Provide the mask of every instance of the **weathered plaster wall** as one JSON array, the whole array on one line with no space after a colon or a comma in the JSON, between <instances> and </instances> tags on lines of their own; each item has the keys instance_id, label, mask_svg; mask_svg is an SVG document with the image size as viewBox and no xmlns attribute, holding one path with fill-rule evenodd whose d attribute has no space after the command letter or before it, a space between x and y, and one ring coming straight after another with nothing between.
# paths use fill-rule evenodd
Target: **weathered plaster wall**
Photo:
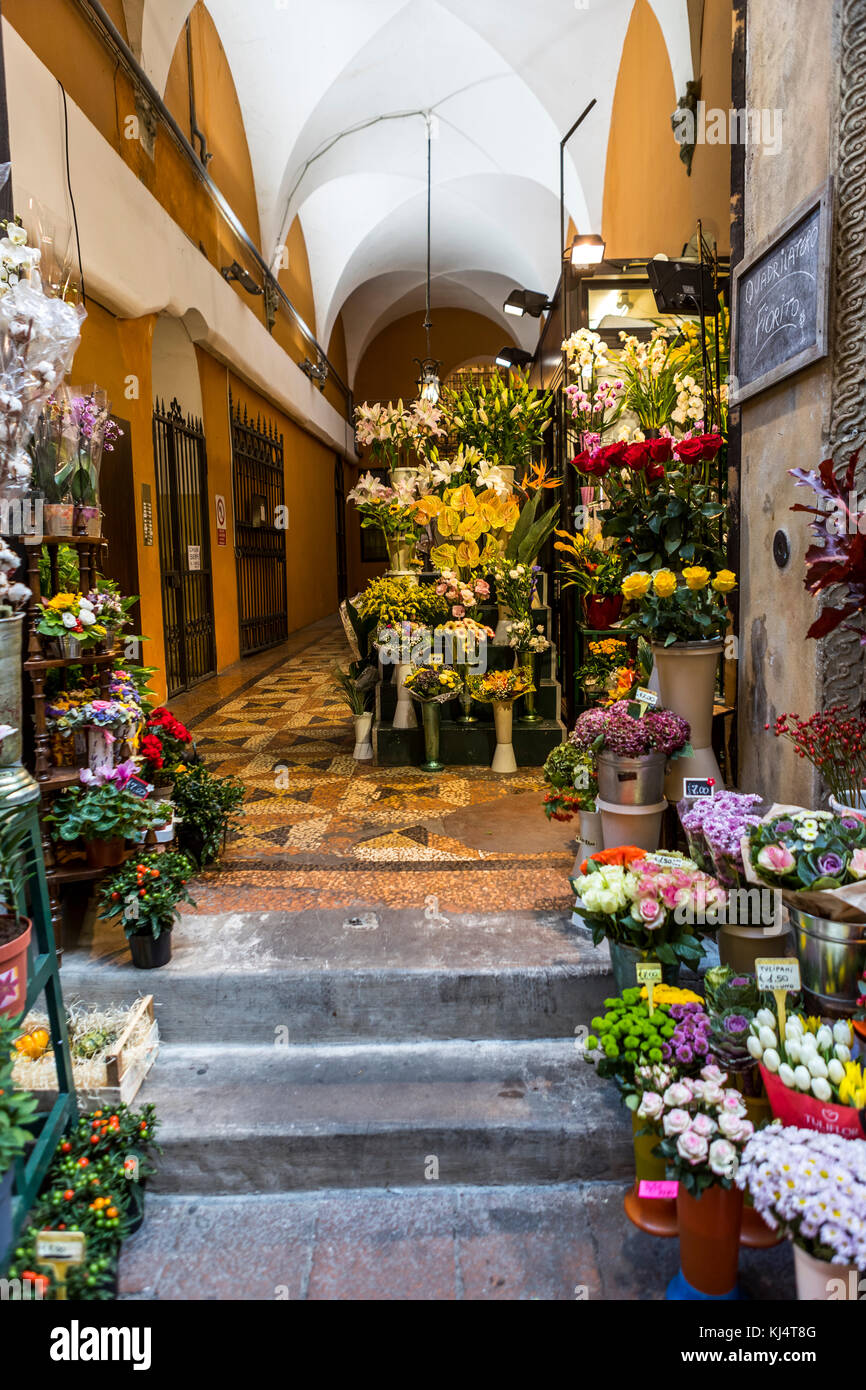
<instances>
[{"instance_id":1,"label":"weathered plaster wall","mask_svg":"<svg viewBox=\"0 0 866 1390\"><path fill-rule=\"evenodd\" d=\"M819 705L818 646L804 636L817 607L803 586L804 556L809 543L808 518L788 510L794 501L811 499L795 487L786 470L795 466L814 467L824 457L831 398L830 357L747 402L743 408L741 597L739 738L741 784L769 795L808 801L814 792L811 769L763 728L784 710L810 715ZM752 146L746 153L745 256L805 198L826 181L832 166L834 107L838 83L832 0L751 0L748 7L747 84L749 106L782 110L782 149L773 157ZM772 540L778 528L790 538L791 559L783 571L773 561Z\"/></svg>"}]
</instances>

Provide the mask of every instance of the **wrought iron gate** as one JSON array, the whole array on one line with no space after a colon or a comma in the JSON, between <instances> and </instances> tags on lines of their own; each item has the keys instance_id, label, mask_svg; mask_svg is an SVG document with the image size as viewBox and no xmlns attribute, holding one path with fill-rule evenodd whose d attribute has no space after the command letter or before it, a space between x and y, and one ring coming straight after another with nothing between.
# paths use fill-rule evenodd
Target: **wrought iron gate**
<instances>
[{"instance_id":1,"label":"wrought iron gate","mask_svg":"<svg viewBox=\"0 0 866 1390\"><path fill-rule=\"evenodd\" d=\"M231 426L238 600L241 656L248 655L274 646L286 640L288 633L286 578L286 515L284 481L284 440L274 426L258 417L254 424L229 395Z\"/></svg>"},{"instance_id":2,"label":"wrought iron gate","mask_svg":"<svg viewBox=\"0 0 866 1390\"><path fill-rule=\"evenodd\" d=\"M337 574L338 604L348 597L348 580L346 522L346 501L343 459L338 455L335 460L334 481L335 522L337 553Z\"/></svg>"},{"instance_id":3,"label":"wrought iron gate","mask_svg":"<svg viewBox=\"0 0 866 1390\"><path fill-rule=\"evenodd\" d=\"M202 422L191 417L185 418L176 398L168 409L158 400L152 417L157 494L158 532L163 604L167 691L170 698L215 673L216 665L210 542L208 520L206 448Z\"/></svg>"}]
</instances>

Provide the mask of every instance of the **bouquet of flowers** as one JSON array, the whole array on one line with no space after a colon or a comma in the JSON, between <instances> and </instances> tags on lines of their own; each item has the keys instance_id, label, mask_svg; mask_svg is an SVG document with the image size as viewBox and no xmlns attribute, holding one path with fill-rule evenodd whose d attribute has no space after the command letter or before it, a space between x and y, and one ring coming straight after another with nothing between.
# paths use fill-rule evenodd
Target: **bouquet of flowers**
<instances>
[{"instance_id":1,"label":"bouquet of flowers","mask_svg":"<svg viewBox=\"0 0 866 1390\"><path fill-rule=\"evenodd\" d=\"M636 987L624 990L622 995L603 1000L604 1013L592 1018L583 1056L596 1062L599 1076L615 1079L624 1095L647 1090L652 1080L664 1078L668 1084L675 1074L697 1068L698 1063L694 1055L688 1060L678 1063L669 1061L672 1040L679 1024L672 1012L695 1002L696 996L672 986L656 986L653 1011L650 1015L646 992Z\"/></svg>"},{"instance_id":2,"label":"bouquet of flowers","mask_svg":"<svg viewBox=\"0 0 866 1390\"><path fill-rule=\"evenodd\" d=\"M491 565L491 572L495 580L497 602L507 607L515 617L522 618L529 615L533 595L536 585L537 567L517 562L513 563L504 557L498 555Z\"/></svg>"},{"instance_id":3,"label":"bouquet of flowers","mask_svg":"<svg viewBox=\"0 0 866 1390\"><path fill-rule=\"evenodd\" d=\"M711 1063L704 1067L698 1079L680 1078L663 1094L646 1092L636 1114L647 1121L663 1136L656 1152L666 1160L666 1177L679 1181L692 1196L699 1196L704 1189L713 1185L732 1188L744 1150L754 1134L754 1125L746 1118L747 1110L742 1094L726 1085L728 1075Z\"/></svg>"},{"instance_id":4,"label":"bouquet of flowers","mask_svg":"<svg viewBox=\"0 0 866 1390\"><path fill-rule=\"evenodd\" d=\"M815 713L807 720L801 720L798 715L785 713L776 718L774 736L787 738L800 758L811 763L823 780L834 799L841 805L848 805L852 798L866 808L866 720L840 705Z\"/></svg>"},{"instance_id":5,"label":"bouquet of flowers","mask_svg":"<svg viewBox=\"0 0 866 1390\"><path fill-rule=\"evenodd\" d=\"M620 592L623 573L623 560L619 551L598 545L582 532L574 536L567 531L558 529L554 532L559 538L552 547L565 557L560 572L564 577L563 588L575 587L582 596L595 595L612 597Z\"/></svg>"},{"instance_id":6,"label":"bouquet of flowers","mask_svg":"<svg viewBox=\"0 0 866 1390\"><path fill-rule=\"evenodd\" d=\"M414 516L416 499L413 489L402 484L398 487L387 486L369 472L359 480L346 499L357 506L363 528L379 529L386 538L396 540L413 537L418 533Z\"/></svg>"},{"instance_id":7,"label":"bouquet of flowers","mask_svg":"<svg viewBox=\"0 0 866 1390\"><path fill-rule=\"evenodd\" d=\"M500 495L493 489L477 495L467 482L460 486L448 488L442 497L428 496L418 500L415 516L417 524L426 526L435 521L440 542L431 550L430 559L440 570L457 573L464 582L475 572L485 573L500 554L507 538L514 530L520 515L520 505L514 494Z\"/></svg>"},{"instance_id":8,"label":"bouquet of flowers","mask_svg":"<svg viewBox=\"0 0 866 1390\"><path fill-rule=\"evenodd\" d=\"M607 751L625 757L638 757L654 752L664 753L669 758L688 755L690 731L689 723L669 710L650 710L642 715L632 712L632 706L626 701L619 701L608 708L587 710L579 716L569 741L579 749L596 753Z\"/></svg>"},{"instance_id":9,"label":"bouquet of flowers","mask_svg":"<svg viewBox=\"0 0 866 1390\"><path fill-rule=\"evenodd\" d=\"M555 747L548 756L543 769L545 784L549 789L545 795L543 808L548 819L565 822L570 821L575 813L582 811L594 812L598 788L594 762L591 755L577 749L568 742Z\"/></svg>"},{"instance_id":10,"label":"bouquet of flowers","mask_svg":"<svg viewBox=\"0 0 866 1390\"><path fill-rule=\"evenodd\" d=\"M470 573L467 579L463 580L452 570L446 569L441 571L440 579L436 586L436 593L444 597L451 606L451 616L457 620L465 617L467 609L473 608L480 602L486 602L490 596L490 587L486 580L478 574Z\"/></svg>"},{"instance_id":11,"label":"bouquet of flowers","mask_svg":"<svg viewBox=\"0 0 866 1390\"><path fill-rule=\"evenodd\" d=\"M784 1039L780 1035L778 1020L770 1009L760 1009L752 1022L747 1047L751 1057L790 1090L812 1095L816 1100L827 1103L833 1101L859 1109L866 1105L866 1084L861 1066L851 1061L853 1030L847 1021L839 1020L831 1025L795 1013L786 1017Z\"/></svg>"},{"instance_id":12,"label":"bouquet of flowers","mask_svg":"<svg viewBox=\"0 0 866 1390\"><path fill-rule=\"evenodd\" d=\"M127 597L121 595L116 584L112 581L102 580L86 596L91 605L98 621L108 629L117 631L130 623L129 612L137 601L137 596Z\"/></svg>"},{"instance_id":13,"label":"bouquet of flowers","mask_svg":"<svg viewBox=\"0 0 866 1390\"><path fill-rule=\"evenodd\" d=\"M679 818L687 837L690 855L705 871L713 873L725 887L741 886L746 880L741 846L742 838L760 821L753 808L761 804L762 798L756 795L722 791L711 797L691 802L681 801L678 806Z\"/></svg>"},{"instance_id":14,"label":"bouquet of flowers","mask_svg":"<svg viewBox=\"0 0 866 1390\"><path fill-rule=\"evenodd\" d=\"M97 728L106 733L110 742L118 736L128 737L144 722L138 705L117 700L92 699L55 713L55 706L48 706L49 728L68 738L77 728Z\"/></svg>"},{"instance_id":15,"label":"bouquet of flowers","mask_svg":"<svg viewBox=\"0 0 866 1390\"><path fill-rule=\"evenodd\" d=\"M196 761L192 743L192 734L167 708L159 707L148 714L140 744L140 752L144 762L144 768L149 776L185 771L188 765Z\"/></svg>"},{"instance_id":16,"label":"bouquet of flowers","mask_svg":"<svg viewBox=\"0 0 866 1390\"><path fill-rule=\"evenodd\" d=\"M643 430L664 428L672 423L683 387L679 373L684 363L685 354L681 336L658 326L652 332L650 342L643 342L623 331L618 334L623 345L619 365L625 384L624 406L636 415Z\"/></svg>"},{"instance_id":17,"label":"bouquet of flowers","mask_svg":"<svg viewBox=\"0 0 866 1390\"><path fill-rule=\"evenodd\" d=\"M400 399L395 406L392 402L369 404L365 402L355 410L357 444L362 448L369 447L374 459L392 469L399 466L401 454L412 452L423 460L432 441L445 435L442 411L426 400L419 398L407 408Z\"/></svg>"},{"instance_id":18,"label":"bouquet of flowers","mask_svg":"<svg viewBox=\"0 0 866 1390\"><path fill-rule=\"evenodd\" d=\"M530 618L521 618L507 624L508 645L516 651L519 658L539 654L549 649L550 643L545 633L544 625L538 624L533 628Z\"/></svg>"},{"instance_id":19,"label":"bouquet of flowers","mask_svg":"<svg viewBox=\"0 0 866 1390\"><path fill-rule=\"evenodd\" d=\"M440 665L415 666L405 679L404 684L413 696L423 702L443 703L456 697L462 689L462 682L458 674L453 668Z\"/></svg>"},{"instance_id":20,"label":"bouquet of flowers","mask_svg":"<svg viewBox=\"0 0 866 1390\"><path fill-rule=\"evenodd\" d=\"M736 1181L738 1186L749 1193L758 1213L772 1230L780 1230L793 1242L818 1260L866 1269L866 1143L800 1128L773 1126L763 1129L750 1138L742 1154Z\"/></svg>"},{"instance_id":21,"label":"bouquet of flowers","mask_svg":"<svg viewBox=\"0 0 866 1390\"><path fill-rule=\"evenodd\" d=\"M727 629L730 618L726 596L736 585L736 576L729 570L721 569L712 577L706 566L687 566L678 577L672 570L662 568L651 574L645 571L632 572L622 581L621 590L625 597L636 605L635 611L622 623L625 628L652 641L668 646L676 642L688 642L721 637Z\"/></svg>"},{"instance_id":22,"label":"bouquet of flowers","mask_svg":"<svg viewBox=\"0 0 866 1390\"><path fill-rule=\"evenodd\" d=\"M588 329L579 329L563 343L570 373L578 379L566 387L565 393L576 428L582 434L591 434L599 440L618 420L623 410L625 385L622 380L603 380L600 374L610 367L606 345L599 334Z\"/></svg>"},{"instance_id":23,"label":"bouquet of flowers","mask_svg":"<svg viewBox=\"0 0 866 1390\"><path fill-rule=\"evenodd\" d=\"M105 392L94 386L89 392L73 393L65 407L63 431L65 460L56 475L56 485L62 496L69 493L77 506L94 507L98 504L98 482L103 453L112 453L117 440L123 433L110 415L110 403Z\"/></svg>"},{"instance_id":24,"label":"bouquet of flowers","mask_svg":"<svg viewBox=\"0 0 866 1390\"><path fill-rule=\"evenodd\" d=\"M529 386L528 373L513 370L507 374L497 373L490 379L465 384L458 389L446 387L442 392L441 403L449 433L462 446L475 448L482 458L493 464L508 467L521 466L533 448L539 445L551 418L550 408L552 397Z\"/></svg>"},{"instance_id":25,"label":"bouquet of flowers","mask_svg":"<svg viewBox=\"0 0 866 1390\"><path fill-rule=\"evenodd\" d=\"M373 621L377 627L402 624L405 620L433 627L449 617L449 606L445 596L438 594L432 585L422 585L414 583L408 578L384 576L371 581L357 602L357 610L362 619Z\"/></svg>"},{"instance_id":26,"label":"bouquet of flowers","mask_svg":"<svg viewBox=\"0 0 866 1390\"><path fill-rule=\"evenodd\" d=\"M481 703L502 703L511 702L535 690L534 686L527 678L521 668L515 668L509 671L494 671L481 675L469 676L468 683L473 699Z\"/></svg>"},{"instance_id":27,"label":"bouquet of flowers","mask_svg":"<svg viewBox=\"0 0 866 1390\"><path fill-rule=\"evenodd\" d=\"M587 649L588 655L576 672L576 678L589 702L614 703L627 697L637 679L637 671L630 658L628 642L612 637L589 641ZM626 676L629 682L624 689Z\"/></svg>"},{"instance_id":28,"label":"bouquet of flowers","mask_svg":"<svg viewBox=\"0 0 866 1390\"><path fill-rule=\"evenodd\" d=\"M42 598L40 614L36 624L36 630L40 635L54 639L66 636L74 636L81 644L95 644L103 641L109 629L97 619L92 600L83 594L60 593L48 600Z\"/></svg>"},{"instance_id":29,"label":"bouquet of flowers","mask_svg":"<svg viewBox=\"0 0 866 1390\"><path fill-rule=\"evenodd\" d=\"M837 889L866 880L866 822L856 815L837 816L825 811L793 811L789 813L772 814L752 827L748 835L748 857L756 880L791 892L818 892Z\"/></svg>"},{"instance_id":30,"label":"bouquet of flowers","mask_svg":"<svg viewBox=\"0 0 866 1390\"><path fill-rule=\"evenodd\" d=\"M479 664L480 654L488 641L494 639L494 630L466 616L437 625L433 633L434 640L444 656L446 663L461 666L475 666Z\"/></svg>"},{"instance_id":31,"label":"bouquet of flowers","mask_svg":"<svg viewBox=\"0 0 866 1390\"><path fill-rule=\"evenodd\" d=\"M595 946L605 939L652 955L664 964L674 966L680 961L695 965L703 954L703 947L694 933L695 920L712 919L715 911L725 906L725 891L711 878L682 856L680 865L660 864L650 855L628 846L629 863L612 864L604 860L605 852L584 862L579 876L572 881L581 912L590 928Z\"/></svg>"}]
</instances>

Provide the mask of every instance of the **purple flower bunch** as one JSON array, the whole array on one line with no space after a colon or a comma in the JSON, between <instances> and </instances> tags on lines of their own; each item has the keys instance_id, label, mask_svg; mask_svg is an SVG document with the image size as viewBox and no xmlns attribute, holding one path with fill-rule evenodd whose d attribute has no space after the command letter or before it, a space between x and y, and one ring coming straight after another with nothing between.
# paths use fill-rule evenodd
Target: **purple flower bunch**
<instances>
[{"instance_id":1,"label":"purple flower bunch","mask_svg":"<svg viewBox=\"0 0 866 1390\"><path fill-rule=\"evenodd\" d=\"M713 1062L709 1038L710 1020L702 1005L695 1003L671 1005L670 1016L677 1021L677 1026L670 1039L661 1046L664 1060L686 1067L696 1063L701 1067Z\"/></svg>"},{"instance_id":2,"label":"purple flower bunch","mask_svg":"<svg viewBox=\"0 0 866 1390\"><path fill-rule=\"evenodd\" d=\"M578 719L569 741L583 751L608 751L623 757L638 757L655 752L671 757L681 752L689 742L690 728L688 722L669 710L651 710L637 716L630 712L630 702L622 700L605 709L594 709L584 712Z\"/></svg>"},{"instance_id":3,"label":"purple flower bunch","mask_svg":"<svg viewBox=\"0 0 866 1390\"><path fill-rule=\"evenodd\" d=\"M759 795L721 791L714 797L699 800L691 804L683 800L678 807L681 823L688 838L693 859L710 859L716 876L727 887L742 883L745 874L740 842L751 828L759 823L760 817L754 814L754 808L760 805L762 799ZM700 867L709 867L705 862Z\"/></svg>"}]
</instances>

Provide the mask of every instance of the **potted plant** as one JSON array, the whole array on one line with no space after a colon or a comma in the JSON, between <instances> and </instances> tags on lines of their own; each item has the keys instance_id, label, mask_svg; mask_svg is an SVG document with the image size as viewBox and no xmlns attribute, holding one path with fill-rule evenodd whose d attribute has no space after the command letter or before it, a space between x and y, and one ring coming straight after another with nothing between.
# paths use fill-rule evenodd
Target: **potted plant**
<instances>
[{"instance_id":1,"label":"potted plant","mask_svg":"<svg viewBox=\"0 0 866 1390\"><path fill-rule=\"evenodd\" d=\"M69 492L75 505L75 533L82 535L100 536L101 531L101 514L99 506L99 474L104 453L112 452L116 442L123 432L110 416L110 405L105 391L95 386L88 392L74 390L64 408L64 460L56 475L56 486L64 493Z\"/></svg>"},{"instance_id":2,"label":"potted plant","mask_svg":"<svg viewBox=\"0 0 866 1390\"><path fill-rule=\"evenodd\" d=\"M0 1009L0 1258L9 1248L12 1237L12 1217L14 1170L16 1161L21 1158L34 1136L29 1126L35 1119L38 1106L37 1098L28 1091L15 1088L12 1077L14 1036L20 1031L21 1018L4 1017Z\"/></svg>"},{"instance_id":3,"label":"potted plant","mask_svg":"<svg viewBox=\"0 0 866 1390\"><path fill-rule=\"evenodd\" d=\"M99 892L100 919L110 920L120 916L130 947L133 964L140 969L160 968L171 960L171 931L180 914L178 905L182 902L196 906L186 885L196 870L192 862L184 853L170 851L163 853L150 853L130 861L101 884Z\"/></svg>"},{"instance_id":4,"label":"potted plant","mask_svg":"<svg viewBox=\"0 0 866 1390\"><path fill-rule=\"evenodd\" d=\"M108 629L97 620L92 603L85 595L72 593L60 593L49 599L41 599L41 606L35 629L37 633L51 644L49 651L53 648L63 658L77 658L85 647L97 647L106 639Z\"/></svg>"},{"instance_id":5,"label":"potted plant","mask_svg":"<svg viewBox=\"0 0 866 1390\"><path fill-rule=\"evenodd\" d=\"M236 818L243 814L244 785L237 777L218 777L210 773L203 764L198 764L175 776L172 797L176 813L182 822L180 837L181 847L192 854L200 867L215 861L224 849L228 831Z\"/></svg>"},{"instance_id":6,"label":"potted plant","mask_svg":"<svg viewBox=\"0 0 866 1390\"><path fill-rule=\"evenodd\" d=\"M620 990L636 985L636 964L648 957L660 961L664 981L674 985L682 963L695 967L704 953L697 931L713 932L713 911L724 906L725 894L716 881L700 871L684 856L666 855L662 864L636 846L621 846L594 854L581 865L580 873L571 881L578 898L578 908L591 932L594 946L607 939L614 977Z\"/></svg>"},{"instance_id":7,"label":"potted plant","mask_svg":"<svg viewBox=\"0 0 866 1390\"><path fill-rule=\"evenodd\" d=\"M536 693L541 680L541 656L551 647L543 624L533 625L529 616L516 619L506 625L507 644L515 651L517 661L527 680L533 687L523 698L522 712L519 717L521 723L535 724L543 722L543 716L536 710Z\"/></svg>"},{"instance_id":8,"label":"potted plant","mask_svg":"<svg viewBox=\"0 0 866 1390\"><path fill-rule=\"evenodd\" d=\"M576 380L565 387L565 394L575 428L585 443L589 440L598 442L620 418L624 405L625 383L619 379L604 379L602 373L611 369L607 346L599 334L584 327L573 333L563 344L569 372Z\"/></svg>"},{"instance_id":9,"label":"potted plant","mask_svg":"<svg viewBox=\"0 0 866 1390\"><path fill-rule=\"evenodd\" d=\"M662 1139L656 1152L665 1159L667 1178L678 1182L677 1205L681 1269L668 1286L667 1299L728 1301L738 1298L737 1277L744 1196L735 1181L741 1154L755 1131L740 1093L726 1085L727 1075L712 1064L702 1070L699 1082L684 1076L665 1092L651 1124Z\"/></svg>"},{"instance_id":10,"label":"potted plant","mask_svg":"<svg viewBox=\"0 0 866 1390\"><path fill-rule=\"evenodd\" d=\"M0 766L10 766L20 762L22 753L21 733L22 723L21 688L22 637L24 620L24 609L31 596L31 591L23 584L11 578L20 568L19 556L0 537L0 725L7 729L0 751Z\"/></svg>"},{"instance_id":11,"label":"potted plant","mask_svg":"<svg viewBox=\"0 0 866 1390\"><path fill-rule=\"evenodd\" d=\"M134 794L119 781L97 779L88 785L86 781L67 790L57 797L44 818L55 841L72 842L83 841L88 864L95 868L113 867L123 861L126 839L133 840L143 831L154 825L159 816L153 803Z\"/></svg>"},{"instance_id":12,"label":"potted plant","mask_svg":"<svg viewBox=\"0 0 866 1390\"><path fill-rule=\"evenodd\" d=\"M54 536L69 536L73 535L74 505L68 487L59 486L57 475L63 465L65 406L65 388L61 388L46 405L36 422L29 448L33 466L33 484L43 498L42 512L46 534Z\"/></svg>"},{"instance_id":13,"label":"potted plant","mask_svg":"<svg viewBox=\"0 0 866 1390\"><path fill-rule=\"evenodd\" d=\"M849 1139L796 1127L771 1127L752 1135L744 1149L736 1177L737 1186L750 1193L756 1209L773 1228L781 1231L793 1244L798 1299L802 1300L856 1301L861 1298L861 1279L866 1263L866 1146L862 1139Z\"/></svg>"},{"instance_id":14,"label":"potted plant","mask_svg":"<svg viewBox=\"0 0 866 1390\"><path fill-rule=\"evenodd\" d=\"M476 449L479 457L506 470L523 470L534 448L539 446L550 423L552 396L529 386L529 373L513 370L506 374L498 372L487 378L464 382L459 388L445 387L439 399L448 433L463 449Z\"/></svg>"},{"instance_id":15,"label":"potted plant","mask_svg":"<svg viewBox=\"0 0 866 1390\"><path fill-rule=\"evenodd\" d=\"M566 742L555 747L548 756L543 767L544 782L547 787L543 807L548 819L567 822L577 813L579 820L578 852L573 871L576 875L582 862L604 848L602 820L596 806L598 787L594 757L589 753L579 749L572 743Z\"/></svg>"},{"instance_id":16,"label":"potted plant","mask_svg":"<svg viewBox=\"0 0 866 1390\"><path fill-rule=\"evenodd\" d=\"M612 636L590 639L587 644L585 657L575 674L575 681L583 692L586 705L611 704L629 697L642 678L638 665L631 657L628 642L620 638Z\"/></svg>"},{"instance_id":17,"label":"potted plant","mask_svg":"<svg viewBox=\"0 0 866 1390\"><path fill-rule=\"evenodd\" d=\"M137 704L115 699L90 698L62 709L51 705L51 728L67 739L81 729L87 736L88 767L92 773L106 773L114 767L116 745L133 739L142 722L142 714Z\"/></svg>"},{"instance_id":18,"label":"potted plant","mask_svg":"<svg viewBox=\"0 0 866 1390\"><path fill-rule=\"evenodd\" d=\"M469 677L469 686L473 698L480 703L490 703L493 709L496 738L496 748L491 766L493 771L506 774L516 773L518 769L512 741L513 733L513 707L516 700L530 692L534 688L520 669L516 668L510 671L494 671Z\"/></svg>"},{"instance_id":19,"label":"potted plant","mask_svg":"<svg viewBox=\"0 0 866 1390\"><path fill-rule=\"evenodd\" d=\"M442 664L414 666L405 678L405 686L413 697L421 702L426 762L422 765L425 771L434 772L442 771L443 765L439 760L441 704L459 696L462 685L459 674L452 668Z\"/></svg>"},{"instance_id":20,"label":"potted plant","mask_svg":"<svg viewBox=\"0 0 866 1390\"><path fill-rule=\"evenodd\" d=\"M619 551L601 546L582 533L572 536L569 532L557 529L554 547L565 559L560 572L564 577L563 588L575 587L581 596L585 624L590 629L601 632L609 630L619 619L623 605L621 587L623 572L623 560Z\"/></svg>"},{"instance_id":21,"label":"potted plant","mask_svg":"<svg viewBox=\"0 0 866 1390\"><path fill-rule=\"evenodd\" d=\"M18 893L25 880L25 848L28 835L13 812L7 812L0 820L0 1015L18 1014L23 1008L26 1000L28 977L28 956L32 927L30 920L21 914L18 907Z\"/></svg>"},{"instance_id":22,"label":"potted plant","mask_svg":"<svg viewBox=\"0 0 866 1390\"><path fill-rule=\"evenodd\" d=\"M355 744L353 756L356 760L368 760L373 758L371 735L373 714L368 708L370 690L375 683L377 674L375 667L353 662L346 671L336 664L331 667L332 686L342 702L352 713L354 724ZM356 672L359 665L362 669Z\"/></svg>"},{"instance_id":23,"label":"potted plant","mask_svg":"<svg viewBox=\"0 0 866 1390\"><path fill-rule=\"evenodd\" d=\"M416 498L411 484L399 479L398 487L389 487L368 472L348 495L347 501L354 503L358 508L362 527L380 530L385 539L388 551L390 572L396 575L411 573L411 563L417 541L417 526L414 518Z\"/></svg>"}]
</instances>

